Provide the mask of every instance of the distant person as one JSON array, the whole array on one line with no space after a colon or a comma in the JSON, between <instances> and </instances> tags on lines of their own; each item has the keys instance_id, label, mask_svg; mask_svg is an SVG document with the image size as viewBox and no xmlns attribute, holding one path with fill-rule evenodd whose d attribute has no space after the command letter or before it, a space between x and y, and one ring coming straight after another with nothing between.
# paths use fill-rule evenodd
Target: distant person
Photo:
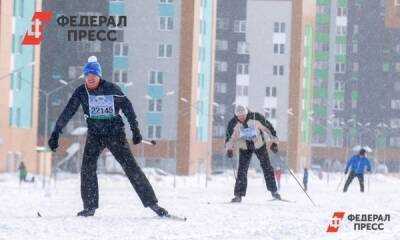
<instances>
[{"instance_id":1,"label":"distant person","mask_svg":"<svg viewBox=\"0 0 400 240\"><path fill-rule=\"evenodd\" d=\"M282 174L280 167L278 166L275 171L275 175L277 184L277 188L279 192L281 187L281 186L280 182L281 184L281 172Z\"/></svg>"},{"instance_id":2,"label":"distant person","mask_svg":"<svg viewBox=\"0 0 400 240\"><path fill-rule=\"evenodd\" d=\"M21 162L18 168L19 170L19 181L21 185L22 182L26 182L27 180L26 181L27 173L27 169L24 163L25 162Z\"/></svg>"},{"instance_id":3,"label":"distant person","mask_svg":"<svg viewBox=\"0 0 400 240\"><path fill-rule=\"evenodd\" d=\"M308 180L309 176L308 169L306 168L304 168L303 183L304 189L307 193L308 187Z\"/></svg>"},{"instance_id":4,"label":"distant person","mask_svg":"<svg viewBox=\"0 0 400 240\"><path fill-rule=\"evenodd\" d=\"M360 191L364 193L364 172L366 167L368 172L371 172L371 166L370 161L366 156L366 151L365 149L361 149L358 155L354 155L347 163L345 171L345 174L347 174L350 167L350 173L348 177L344 186L343 192L347 192L349 186L353 179L356 177L358 178L360 186Z\"/></svg>"}]
</instances>

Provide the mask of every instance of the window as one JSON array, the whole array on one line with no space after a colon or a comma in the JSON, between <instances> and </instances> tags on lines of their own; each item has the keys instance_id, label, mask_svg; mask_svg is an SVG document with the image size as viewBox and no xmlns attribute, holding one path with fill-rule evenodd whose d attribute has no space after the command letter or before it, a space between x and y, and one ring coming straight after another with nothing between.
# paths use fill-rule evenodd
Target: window
<instances>
[{"instance_id":1,"label":"window","mask_svg":"<svg viewBox=\"0 0 400 240\"><path fill-rule=\"evenodd\" d=\"M398 62L395 64L395 68L396 72L400 72L400 62Z\"/></svg>"},{"instance_id":2,"label":"window","mask_svg":"<svg viewBox=\"0 0 400 240\"><path fill-rule=\"evenodd\" d=\"M216 137L224 137L225 135L225 126L221 125L217 125L213 126L213 136Z\"/></svg>"},{"instance_id":3,"label":"window","mask_svg":"<svg viewBox=\"0 0 400 240\"><path fill-rule=\"evenodd\" d=\"M248 75L249 73L249 64L245 63L238 63L237 66L237 75Z\"/></svg>"},{"instance_id":4,"label":"window","mask_svg":"<svg viewBox=\"0 0 400 240\"><path fill-rule=\"evenodd\" d=\"M217 114L218 114L222 115L226 113L226 105L222 104L221 104L216 108L217 110Z\"/></svg>"},{"instance_id":5,"label":"window","mask_svg":"<svg viewBox=\"0 0 400 240\"><path fill-rule=\"evenodd\" d=\"M343 63L336 63L336 70L335 68L336 72L337 73L345 73L345 64Z\"/></svg>"},{"instance_id":6,"label":"window","mask_svg":"<svg viewBox=\"0 0 400 240\"><path fill-rule=\"evenodd\" d=\"M334 84L335 88L335 91L342 92L344 91L344 82L339 81L335 81L335 86Z\"/></svg>"},{"instance_id":7,"label":"window","mask_svg":"<svg viewBox=\"0 0 400 240\"><path fill-rule=\"evenodd\" d=\"M273 76L283 76L284 74L284 66L282 65L273 65Z\"/></svg>"},{"instance_id":8,"label":"window","mask_svg":"<svg viewBox=\"0 0 400 240\"><path fill-rule=\"evenodd\" d=\"M334 110L344 110L344 101L342 100L334 100L334 107L333 105Z\"/></svg>"},{"instance_id":9,"label":"window","mask_svg":"<svg viewBox=\"0 0 400 240\"><path fill-rule=\"evenodd\" d=\"M400 110L400 99L395 99L391 100L391 108L394 109Z\"/></svg>"},{"instance_id":10,"label":"window","mask_svg":"<svg viewBox=\"0 0 400 240\"><path fill-rule=\"evenodd\" d=\"M357 62L353 62L353 71L354 73L358 73L359 71L359 63Z\"/></svg>"},{"instance_id":11,"label":"window","mask_svg":"<svg viewBox=\"0 0 400 240\"><path fill-rule=\"evenodd\" d=\"M229 28L229 19L227 18L217 18L216 24L217 28L217 29L224 30L228 30Z\"/></svg>"},{"instance_id":12,"label":"window","mask_svg":"<svg viewBox=\"0 0 400 240\"><path fill-rule=\"evenodd\" d=\"M276 97L277 95L277 88L275 87L266 87L266 97Z\"/></svg>"},{"instance_id":13,"label":"window","mask_svg":"<svg viewBox=\"0 0 400 240\"><path fill-rule=\"evenodd\" d=\"M159 21L159 30L167 31L172 30L173 30L174 24L173 17L171 16L160 16Z\"/></svg>"},{"instance_id":14,"label":"window","mask_svg":"<svg viewBox=\"0 0 400 240\"><path fill-rule=\"evenodd\" d=\"M68 78L71 79L76 79L80 76L83 71L83 67L81 66L69 66L68 71Z\"/></svg>"},{"instance_id":15,"label":"window","mask_svg":"<svg viewBox=\"0 0 400 240\"><path fill-rule=\"evenodd\" d=\"M216 89L217 93L227 93L227 85L226 83L216 82Z\"/></svg>"},{"instance_id":16,"label":"window","mask_svg":"<svg viewBox=\"0 0 400 240\"><path fill-rule=\"evenodd\" d=\"M216 40L216 49L221 51L225 51L228 50L228 41L226 40Z\"/></svg>"},{"instance_id":17,"label":"window","mask_svg":"<svg viewBox=\"0 0 400 240\"><path fill-rule=\"evenodd\" d=\"M173 2L173 0L160 0L160 3L163 4L172 4Z\"/></svg>"},{"instance_id":18,"label":"window","mask_svg":"<svg viewBox=\"0 0 400 240\"><path fill-rule=\"evenodd\" d=\"M234 23L234 32L237 33L245 33L246 31L246 21L242 20L235 20Z\"/></svg>"},{"instance_id":19,"label":"window","mask_svg":"<svg viewBox=\"0 0 400 240\"><path fill-rule=\"evenodd\" d=\"M161 126L155 125L149 125L147 130L147 135L149 139L160 139L161 137Z\"/></svg>"},{"instance_id":20,"label":"window","mask_svg":"<svg viewBox=\"0 0 400 240\"><path fill-rule=\"evenodd\" d=\"M265 111L265 118L268 119L275 119L276 117L276 108L266 108L264 109Z\"/></svg>"},{"instance_id":21,"label":"window","mask_svg":"<svg viewBox=\"0 0 400 240\"><path fill-rule=\"evenodd\" d=\"M148 111L151 112L162 112L162 99L158 98L160 99L149 99L148 102Z\"/></svg>"},{"instance_id":22,"label":"window","mask_svg":"<svg viewBox=\"0 0 400 240\"><path fill-rule=\"evenodd\" d=\"M170 44L159 44L158 49L158 57L161 58L168 58L172 57L172 45Z\"/></svg>"},{"instance_id":23,"label":"window","mask_svg":"<svg viewBox=\"0 0 400 240\"><path fill-rule=\"evenodd\" d=\"M248 49L247 43L245 42L239 41L237 44L237 53L240 54L249 54Z\"/></svg>"},{"instance_id":24,"label":"window","mask_svg":"<svg viewBox=\"0 0 400 240\"><path fill-rule=\"evenodd\" d=\"M283 44L273 44L273 50L274 54L284 54L285 52L285 45Z\"/></svg>"},{"instance_id":25,"label":"window","mask_svg":"<svg viewBox=\"0 0 400 240\"><path fill-rule=\"evenodd\" d=\"M390 122L390 126L393 128L400 128L400 119L396 118L397 119L391 119Z\"/></svg>"},{"instance_id":26,"label":"window","mask_svg":"<svg viewBox=\"0 0 400 240\"><path fill-rule=\"evenodd\" d=\"M284 22L274 22L274 33L285 33L285 30L286 26Z\"/></svg>"},{"instance_id":27,"label":"window","mask_svg":"<svg viewBox=\"0 0 400 240\"><path fill-rule=\"evenodd\" d=\"M345 54L346 52L346 44L341 44L337 43L336 46L336 54Z\"/></svg>"},{"instance_id":28,"label":"window","mask_svg":"<svg viewBox=\"0 0 400 240\"><path fill-rule=\"evenodd\" d=\"M352 51L353 49L353 53L358 53L358 42L356 41L354 41L352 47L353 45Z\"/></svg>"},{"instance_id":29,"label":"window","mask_svg":"<svg viewBox=\"0 0 400 240\"><path fill-rule=\"evenodd\" d=\"M216 61L215 65L216 67L216 71L219 72L227 72L228 65L227 62L220 61Z\"/></svg>"},{"instance_id":30,"label":"window","mask_svg":"<svg viewBox=\"0 0 400 240\"><path fill-rule=\"evenodd\" d=\"M154 71L150 71L149 76L149 84L152 85L162 85L163 83L163 72Z\"/></svg>"},{"instance_id":31,"label":"window","mask_svg":"<svg viewBox=\"0 0 400 240\"><path fill-rule=\"evenodd\" d=\"M237 92L236 95L240 97L244 96L248 96L248 86L242 85L237 85L237 89L236 87Z\"/></svg>"},{"instance_id":32,"label":"window","mask_svg":"<svg viewBox=\"0 0 400 240\"><path fill-rule=\"evenodd\" d=\"M337 16L340 16L338 17L343 16L347 16L347 8L343 7L338 7L337 10Z\"/></svg>"},{"instance_id":33,"label":"window","mask_svg":"<svg viewBox=\"0 0 400 240\"><path fill-rule=\"evenodd\" d=\"M128 43L116 42L114 44L114 56L124 56L124 57L128 56Z\"/></svg>"},{"instance_id":34,"label":"window","mask_svg":"<svg viewBox=\"0 0 400 240\"><path fill-rule=\"evenodd\" d=\"M340 36L345 36L347 33L347 26L337 26L337 35Z\"/></svg>"},{"instance_id":35,"label":"window","mask_svg":"<svg viewBox=\"0 0 400 240\"><path fill-rule=\"evenodd\" d=\"M353 27L353 34L356 35L359 33L359 26L356 24L354 24Z\"/></svg>"},{"instance_id":36,"label":"window","mask_svg":"<svg viewBox=\"0 0 400 240\"><path fill-rule=\"evenodd\" d=\"M127 75L127 70L117 69L119 70L114 70L113 73L113 82L120 83L126 83L128 82Z\"/></svg>"}]
</instances>

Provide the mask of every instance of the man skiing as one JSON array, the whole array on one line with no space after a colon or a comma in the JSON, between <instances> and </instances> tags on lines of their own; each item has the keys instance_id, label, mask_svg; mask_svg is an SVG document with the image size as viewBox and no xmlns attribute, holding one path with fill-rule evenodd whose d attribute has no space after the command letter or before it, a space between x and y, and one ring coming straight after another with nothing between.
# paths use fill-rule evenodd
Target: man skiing
<instances>
[{"instance_id":1,"label":"man skiing","mask_svg":"<svg viewBox=\"0 0 400 240\"><path fill-rule=\"evenodd\" d=\"M149 207L159 216L168 216L168 212L157 204L157 199L151 185L134 158L129 148L125 133L123 120L120 114L120 109L127 118L133 135L132 138L134 144L139 144L142 140L134 110L130 101L124 94L118 86L103 79L101 67L95 56L91 56L84 67L83 72L85 79L85 83L78 87L74 92L57 121L48 143L51 150L55 151L58 146L59 135L81 105L85 116L88 128L88 132L85 146L81 171L81 195L83 202L83 210L77 213L78 216L94 216L95 210L99 207L98 200L99 202L98 184L96 171L98 157L104 148L108 148L121 165L133 187L139 196L144 206Z\"/></svg>"},{"instance_id":2,"label":"man skiing","mask_svg":"<svg viewBox=\"0 0 400 240\"><path fill-rule=\"evenodd\" d=\"M235 109L235 116L230 121L227 128L226 135L225 146L227 150L227 156L232 159L234 146L236 142L239 149L239 165L234 192L234 197L231 202L241 202L242 198L246 195L247 183L247 173L252 155L255 153L259 160L264 176L267 188L271 193L274 199L281 199L277 189L274 173L274 169L271 165L268 154L266 137L268 136L273 142L271 145L271 150L276 153L278 151L277 138L276 132L271 123L267 120L260 113L254 112L250 112L244 105L238 105Z\"/></svg>"},{"instance_id":3,"label":"man skiing","mask_svg":"<svg viewBox=\"0 0 400 240\"><path fill-rule=\"evenodd\" d=\"M354 155L347 163L345 171L345 174L347 174L350 167L350 173L348 177L344 186L343 192L347 192L349 186L353 179L356 177L358 178L360 185L360 191L364 193L364 175L365 167L366 167L368 172L371 172L371 165L369 160L366 156L366 151L365 149L361 149L358 155Z\"/></svg>"}]
</instances>

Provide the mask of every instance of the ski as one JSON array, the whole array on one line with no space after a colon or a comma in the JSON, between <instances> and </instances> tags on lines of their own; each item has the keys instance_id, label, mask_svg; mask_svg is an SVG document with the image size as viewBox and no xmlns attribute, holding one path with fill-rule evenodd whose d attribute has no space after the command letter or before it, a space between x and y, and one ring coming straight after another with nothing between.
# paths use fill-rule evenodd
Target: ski
<instances>
[{"instance_id":1,"label":"ski","mask_svg":"<svg viewBox=\"0 0 400 240\"><path fill-rule=\"evenodd\" d=\"M281 201L291 203L295 203L296 201L285 199L284 198L278 199L274 198L269 200L270 201Z\"/></svg>"},{"instance_id":2,"label":"ski","mask_svg":"<svg viewBox=\"0 0 400 240\"><path fill-rule=\"evenodd\" d=\"M183 221L187 221L187 217L182 217L170 214L166 215L164 218L170 219L172 220Z\"/></svg>"}]
</instances>

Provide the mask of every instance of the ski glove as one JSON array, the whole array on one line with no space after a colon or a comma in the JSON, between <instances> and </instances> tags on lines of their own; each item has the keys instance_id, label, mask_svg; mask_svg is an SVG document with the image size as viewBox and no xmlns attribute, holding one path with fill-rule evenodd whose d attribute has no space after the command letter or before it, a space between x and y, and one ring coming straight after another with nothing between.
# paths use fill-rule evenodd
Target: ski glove
<instances>
[{"instance_id":1,"label":"ski glove","mask_svg":"<svg viewBox=\"0 0 400 240\"><path fill-rule=\"evenodd\" d=\"M278 144L274 142L270 145L270 149L273 153L277 154L275 153L278 153Z\"/></svg>"},{"instance_id":2,"label":"ski glove","mask_svg":"<svg viewBox=\"0 0 400 240\"><path fill-rule=\"evenodd\" d=\"M229 149L228 151L227 149L227 157L229 158L233 158L233 150Z\"/></svg>"},{"instance_id":3,"label":"ski glove","mask_svg":"<svg viewBox=\"0 0 400 240\"><path fill-rule=\"evenodd\" d=\"M59 132L57 131L53 131L49 140L48 139L48 144L51 150L51 151L56 152L57 147L58 149Z\"/></svg>"},{"instance_id":4,"label":"ski glove","mask_svg":"<svg viewBox=\"0 0 400 240\"><path fill-rule=\"evenodd\" d=\"M142 138L139 128L136 128L132 129L132 131L133 137L132 135L133 144L137 145L137 144L141 143L142 139Z\"/></svg>"}]
</instances>

